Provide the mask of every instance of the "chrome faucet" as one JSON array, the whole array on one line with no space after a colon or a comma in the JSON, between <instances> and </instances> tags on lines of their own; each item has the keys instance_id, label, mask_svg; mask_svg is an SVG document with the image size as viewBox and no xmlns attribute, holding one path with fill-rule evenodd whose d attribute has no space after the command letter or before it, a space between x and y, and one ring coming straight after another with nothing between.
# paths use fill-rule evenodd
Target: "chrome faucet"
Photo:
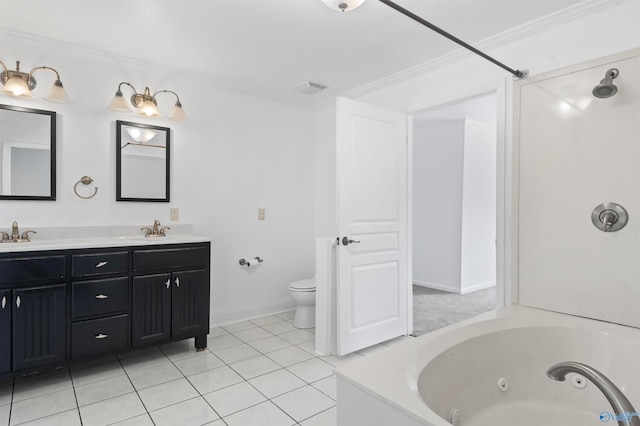
<instances>
[{"instance_id":1,"label":"chrome faucet","mask_svg":"<svg viewBox=\"0 0 640 426\"><path fill-rule=\"evenodd\" d=\"M4 243L11 242L28 242L30 241L28 233L36 233L36 231L30 230L25 231L20 235L18 225L15 220L12 224L12 231L11 235L3 231L0 231L1 238L0 242Z\"/></svg>"},{"instance_id":2,"label":"chrome faucet","mask_svg":"<svg viewBox=\"0 0 640 426\"><path fill-rule=\"evenodd\" d=\"M564 381L567 374L571 372L583 375L597 387L604 395L611 405L616 415L616 419L619 426L640 426L640 418L636 415L636 411L630 402L625 396L608 378L598 371L588 365L572 361L567 361L553 365L546 373L549 378L558 381Z\"/></svg>"},{"instance_id":3,"label":"chrome faucet","mask_svg":"<svg viewBox=\"0 0 640 426\"><path fill-rule=\"evenodd\" d=\"M145 230L146 232L145 237L155 237L166 236L166 230L170 229L170 227L160 227L160 221L157 219L155 219L152 228L146 227L142 227L141 230Z\"/></svg>"}]
</instances>

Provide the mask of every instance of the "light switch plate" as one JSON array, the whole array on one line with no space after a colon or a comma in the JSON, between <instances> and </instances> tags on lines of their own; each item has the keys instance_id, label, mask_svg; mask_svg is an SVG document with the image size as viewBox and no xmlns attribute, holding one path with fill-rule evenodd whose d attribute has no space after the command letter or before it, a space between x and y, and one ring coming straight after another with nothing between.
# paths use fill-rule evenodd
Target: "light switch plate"
<instances>
[{"instance_id":1,"label":"light switch plate","mask_svg":"<svg viewBox=\"0 0 640 426\"><path fill-rule=\"evenodd\" d=\"M177 208L170 208L170 220L173 221L178 221L179 219L179 209Z\"/></svg>"}]
</instances>

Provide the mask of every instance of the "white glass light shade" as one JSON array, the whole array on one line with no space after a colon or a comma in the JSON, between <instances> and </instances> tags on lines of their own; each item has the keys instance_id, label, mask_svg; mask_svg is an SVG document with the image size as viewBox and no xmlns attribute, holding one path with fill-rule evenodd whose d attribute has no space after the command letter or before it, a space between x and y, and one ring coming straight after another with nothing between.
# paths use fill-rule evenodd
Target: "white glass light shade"
<instances>
[{"instance_id":1,"label":"white glass light shade","mask_svg":"<svg viewBox=\"0 0 640 426\"><path fill-rule=\"evenodd\" d=\"M130 107L128 105L121 93L119 94L117 93L112 100L107 108L108 110L120 112L130 112L132 111Z\"/></svg>"},{"instance_id":2,"label":"white glass light shade","mask_svg":"<svg viewBox=\"0 0 640 426\"><path fill-rule=\"evenodd\" d=\"M126 126L125 129L132 139L136 142L141 143L145 143L149 141L156 136L157 132L149 129L143 129L136 127L130 127Z\"/></svg>"},{"instance_id":3,"label":"white glass light shade","mask_svg":"<svg viewBox=\"0 0 640 426\"><path fill-rule=\"evenodd\" d=\"M144 115L150 117L157 117L161 115L155 104L152 101L148 100L142 103L138 110L138 114Z\"/></svg>"},{"instance_id":4,"label":"white glass light shade","mask_svg":"<svg viewBox=\"0 0 640 426\"><path fill-rule=\"evenodd\" d=\"M184 121L188 120L188 117L179 103L176 103L168 117L170 119L176 121Z\"/></svg>"},{"instance_id":5,"label":"white glass light shade","mask_svg":"<svg viewBox=\"0 0 640 426\"><path fill-rule=\"evenodd\" d=\"M326 6L334 10L342 12L350 11L360 6L366 0L321 0Z\"/></svg>"},{"instance_id":6,"label":"white glass light shade","mask_svg":"<svg viewBox=\"0 0 640 426\"><path fill-rule=\"evenodd\" d=\"M21 77L14 76L6 82L2 91L7 94L18 97L33 98L33 97L27 84Z\"/></svg>"},{"instance_id":7,"label":"white glass light shade","mask_svg":"<svg viewBox=\"0 0 640 426\"><path fill-rule=\"evenodd\" d=\"M66 91L62 85L58 80L49 90L47 94L43 99L50 102L66 104L70 104L72 103Z\"/></svg>"}]
</instances>

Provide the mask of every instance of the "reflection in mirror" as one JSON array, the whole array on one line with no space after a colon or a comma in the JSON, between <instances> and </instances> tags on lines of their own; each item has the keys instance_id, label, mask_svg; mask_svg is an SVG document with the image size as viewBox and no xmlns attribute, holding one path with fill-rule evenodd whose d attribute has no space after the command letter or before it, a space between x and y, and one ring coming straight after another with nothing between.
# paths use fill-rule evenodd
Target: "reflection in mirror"
<instances>
[{"instance_id":1,"label":"reflection in mirror","mask_svg":"<svg viewBox=\"0 0 640 426\"><path fill-rule=\"evenodd\" d=\"M55 200L55 164L56 132L56 113L52 111L47 111L0 104L0 199L29 200Z\"/></svg>"},{"instance_id":2,"label":"reflection in mirror","mask_svg":"<svg viewBox=\"0 0 640 426\"><path fill-rule=\"evenodd\" d=\"M121 121L116 121L116 145L117 149L116 164L116 201L145 201L170 202L169 187L170 177L169 173L170 155L170 128Z\"/></svg>"}]
</instances>

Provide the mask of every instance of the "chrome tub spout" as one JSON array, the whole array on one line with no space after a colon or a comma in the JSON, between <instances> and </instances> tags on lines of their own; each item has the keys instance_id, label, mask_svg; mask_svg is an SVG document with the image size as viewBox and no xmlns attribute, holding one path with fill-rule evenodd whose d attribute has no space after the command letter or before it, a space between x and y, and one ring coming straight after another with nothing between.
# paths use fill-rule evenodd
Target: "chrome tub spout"
<instances>
[{"instance_id":1,"label":"chrome tub spout","mask_svg":"<svg viewBox=\"0 0 640 426\"><path fill-rule=\"evenodd\" d=\"M567 373L576 373L582 375L594 384L604 395L611 405L615 414L619 426L640 426L640 418L636 415L636 411L630 402L622 392L604 375L595 369L585 364L572 361L567 361L553 365L546 373L549 378L558 381L564 381Z\"/></svg>"}]
</instances>

